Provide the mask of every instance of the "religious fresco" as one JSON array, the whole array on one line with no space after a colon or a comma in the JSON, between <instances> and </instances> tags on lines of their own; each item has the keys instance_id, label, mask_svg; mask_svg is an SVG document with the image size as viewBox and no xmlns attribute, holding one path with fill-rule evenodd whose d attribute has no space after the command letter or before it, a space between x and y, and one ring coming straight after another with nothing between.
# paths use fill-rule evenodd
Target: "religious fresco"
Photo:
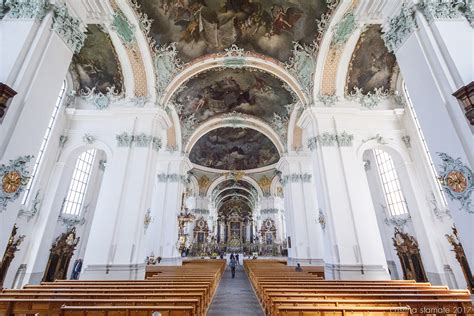
<instances>
[{"instance_id":1,"label":"religious fresco","mask_svg":"<svg viewBox=\"0 0 474 316\"><path fill-rule=\"evenodd\" d=\"M295 103L292 95L284 86L283 82L269 73L242 69L224 69L222 70L213 70L202 73L190 79L175 97L173 101L179 109L181 121L193 116L197 124L201 123L214 116L225 113L236 112L254 116L271 123L275 113L282 117L288 116L288 110L286 106Z\"/></svg>"},{"instance_id":2,"label":"religious fresco","mask_svg":"<svg viewBox=\"0 0 474 316\"><path fill-rule=\"evenodd\" d=\"M382 88L382 90L391 90L391 80L396 63L396 59L394 55L388 51L382 38L382 31L380 25L372 25L362 34L352 57L346 88L348 93L353 91L355 87L361 88L363 93L365 94L377 88Z\"/></svg>"},{"instance_id":3,"label":"religious fresco","mask_svg":"<svg viewBox=\"0 0 474 316\"><path fill-rule=\"evenodd\" d=\"M162 45L176 42L181 60L187 62L204 54L220 52L234 44L241 48L270 56L281 61L286 61L290 56L294 41L311 45L317 33L317 21L324 14L329 11L326 0L184 0L134 0L140 6L139 11L146 14L153 22L151 26L151 35L158 45Z\"/></svg>"},{"instance_id":4,"label":"religious fresco","mask_svg":"<svg viewBox=\"0 0 474 316\"><path fill-rule=\"evenodd\" d=\"M74 55L72 67L81 90L94 89L99 92L106 94L108 88L114 87L117 93L122 92L123 86L122 73L118 59L115 52L114 47L108 34L102 31L100 27L96 25L88 25L87 37L85 41L84 46L79 53Z\"/></svg>"},{"instance_id":5,"label":"religious fresco","mask_svg":"<svg viewBox=\"0 0 474 316\"><path fill-rule=\"evenodd\" d=\"M206 167L224 170L245 170L259 168L271 165L279 161L280 156L277 149L270 139L256 130L245 128L238 128L227 127L215 129L209 132L199 139L191 150L189 157L193 163Z\"/></svg>"}]
</instances>

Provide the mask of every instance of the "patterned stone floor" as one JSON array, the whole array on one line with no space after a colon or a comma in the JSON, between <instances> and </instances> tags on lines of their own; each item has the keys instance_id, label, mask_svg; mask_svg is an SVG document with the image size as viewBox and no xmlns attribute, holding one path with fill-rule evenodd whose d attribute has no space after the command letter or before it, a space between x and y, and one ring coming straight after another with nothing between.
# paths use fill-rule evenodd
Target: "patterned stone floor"
<instances>
[{"instance_id":1,"label":"patterned stone floor","mask_svg":"<svg viewBox=\"0 0 474 316\"><path fill-rule=\"evenodd\" d=\"M263 313L246 274L242 266L240 264L236 269L236 274L234 279L232 279L230 269L231 268L227 267L224 275L221 280L218 288L207 314L209 316L231 316L246 315L263 316Z\"/></svg>"}]
</instances>

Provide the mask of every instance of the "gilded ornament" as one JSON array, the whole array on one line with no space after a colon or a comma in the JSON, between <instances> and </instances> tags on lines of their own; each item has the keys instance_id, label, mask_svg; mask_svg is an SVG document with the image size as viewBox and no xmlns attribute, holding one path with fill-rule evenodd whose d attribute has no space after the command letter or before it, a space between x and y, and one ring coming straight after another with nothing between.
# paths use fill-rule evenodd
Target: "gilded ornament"
<instances>
[{"instance_id":1,"label":"gilded ornament","mask_svg":"<svg viewBox=\"0 0 474 316\"><path fill-rule=\"evenodd\" d=\"M2 180L2 188L5 193L9 193L9 194L17 192L21 184L21 176L18 171L11 171L4 175L3 179Z\"/></svg>"},{"instance_id":2,"label":"gilded ornament","mask_svg":"<svg viewBox=\"0 0 474 316\"><path fill-rule=\"evenodd\" d=\"M464 192L467 188L467 180L463 173L459 171L451 171L447 176L447 184L450 189L455 192L460 193Z\"/></svg>"}]
</instances>

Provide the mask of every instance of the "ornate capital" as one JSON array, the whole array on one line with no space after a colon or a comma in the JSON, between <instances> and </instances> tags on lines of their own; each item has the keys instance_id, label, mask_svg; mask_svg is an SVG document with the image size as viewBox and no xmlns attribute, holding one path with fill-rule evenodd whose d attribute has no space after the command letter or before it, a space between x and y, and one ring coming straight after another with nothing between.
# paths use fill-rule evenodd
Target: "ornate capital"
<instances>
[{"instance_id":1,"label":"ornate capital","mask_svg":"<svg viewBox=\"0 0 474 316\"><path fill-rule=\"evenodd\" d=\"M408 37L417 27L415 15L415 11L414 7L408 7L406 3L403 3L400 11L398 15L390 19L386 33L383 36L383 38L387 47L390 52L396 51L404 42Z\"/></svg>"},{"instance_id":2,"label":"ornate capital","mask_svg":"<svg viewBox=\"0 0 474 316\"><path fill-rule=\"evenodd\" d=\"M419 3L418 7L426 18L428 22L430 22L436 19L453 19L462 17L461 9L464 8L465 4L463 0L448 0L450 1L442 0L424 0Z\"/></svg>"},{"instance_id":3,"label":"ornate capital","mask_svg":"<svg viewBox=\"0 0 474 316\"><path fill-rule=\"evenodd\" d=\"M47 12L49 8L49 4L47 0L6 0L2 6L4 11L7 18L16 19L43 19Z\"/></svg>"},{"instance_id":4,"label":"ornate capital","mask_svg":"<svg viewBox=\"0 0 474 316\"><path fill-rule=\"evenodd\" d=\"M55 7L54 11L53 24L52 28L65 42L71 49L75 53L79 52L83 46L86 38L85 27L79 19L74 17L69 14L67 7L64 3Z\"/></svg>"}]
</instances>

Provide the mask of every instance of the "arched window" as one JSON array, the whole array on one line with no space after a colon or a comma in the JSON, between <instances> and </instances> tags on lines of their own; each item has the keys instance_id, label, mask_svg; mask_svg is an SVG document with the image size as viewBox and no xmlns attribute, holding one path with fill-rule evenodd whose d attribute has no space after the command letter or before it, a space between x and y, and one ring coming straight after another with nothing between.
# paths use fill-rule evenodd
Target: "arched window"
<instances>
[{"instance_id":1,"label":"arched window","mask_svg":"<svg viewBox=\"0 0 474 316\"><path fill-rule=\"evenodd\" d=\"M80 215L82 207L87 190L88 184L89 184L95 157L96 155L96 149L92 149L84 152L79 156L76 162L73 174L68 191L66 198L64 202L62 210L62 214L73 216L77 216Z\"/></svg>"},{"instance_id":2,"label":"arched window","mask_svg":"<svg viewBox=\"0 0 474 316\"><path fill-rule=\"evenodd\" d=\"M398 177L393 160L389 154L382 150L374 149L374 153L376 160L378 173L381 181L386 202L388 208L391 216L396 216L401 215L409 213L408 212L407 204L405 198L401 189L400 182Z\"/></svg>"},{"instance_id":3,"label":"arched window","mask_svg":"<svg viewBox=\"0 0 474 316\"><path fill-rule=\"evenodd\" d=\"M67 84L66 86L66 81L63 81L56 103L54 108L47 128L39 151L31 174L30 180L27 185L25 191L24 198L23 196L22 204L26 204L30 195L33 184L40 165L42 161L46 147L50 138L52 129L56 121L57 115L64 98L66 90Z\"/></svg>"}]
</instances>

